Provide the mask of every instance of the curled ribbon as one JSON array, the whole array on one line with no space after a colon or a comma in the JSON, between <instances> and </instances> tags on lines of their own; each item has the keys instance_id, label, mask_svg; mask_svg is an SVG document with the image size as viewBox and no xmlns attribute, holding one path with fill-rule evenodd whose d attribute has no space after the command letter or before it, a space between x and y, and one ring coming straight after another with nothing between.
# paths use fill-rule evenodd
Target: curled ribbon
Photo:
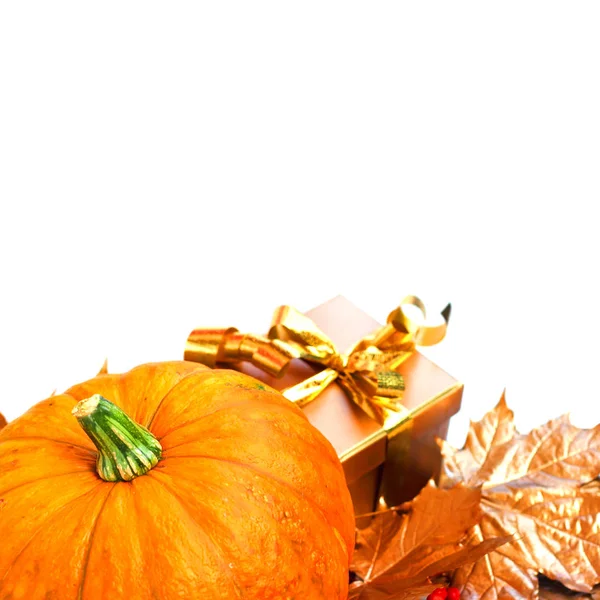
<instances>
[{"instance_id":1,"label":"curled ribbon","mask_svg":"<svg viewBox=\"0 0 600 600\"><path fill-rule=\"evenodd\" d=\"M246 361L275 377L281 377L293 358L322 366L322 370L311 377L282 391L283 396L302 407L312 401L335 380L352 400L388 431L398 425L400 416L406 411L400 402L405 387L403 377L394 370L414 352L417 345L428 346L436 344L444 338L450 315L450 304L442 312L443 322L437 325L426 325L426 311L423 302L415 296L408 296L389 315L385 325L361 339L346 353L341 353L331 339L309 318L290 306L281 306L275 310L268 337L251 334L241 334L236 328L216 329L196 329L188 336L184 356L185 360L197 361L211 367ZM411 318L405 309L409 306L417 307L420 319Z\"/></svg>"}]
</instances>

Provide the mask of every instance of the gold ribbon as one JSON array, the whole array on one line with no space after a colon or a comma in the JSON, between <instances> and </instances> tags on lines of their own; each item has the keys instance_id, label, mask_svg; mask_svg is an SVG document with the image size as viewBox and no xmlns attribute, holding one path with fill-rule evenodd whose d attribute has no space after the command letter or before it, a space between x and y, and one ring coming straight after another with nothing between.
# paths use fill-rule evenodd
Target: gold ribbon
<instances>
[{"instance_id":1,"label":"gold ribbon","mask_svg":"<svg viewBox=\"0 0 600 600\"><path fill-rule=\"evenodd\" d=\"M427 325L425 305L415 296L408 296L389 314L386 325L360 340L346 353L341 353L331 339L309 318L290 306L281 306L275 310L268 337L250 334L241 334L236 328L218 329L195 329L188 338L184 355L185 360L197 361L211 367L246 361L274 377L281 377L293 358L322 366L322 370L311 377L282 391L289 400L303 406L312 401L335 380L352 400L389 432L398 426L407 411L400 402L404 389L404 379L394 370L414 352L417 345L428 346L438 343L445 335L450 314L450 304L442 312L443 322L437 325ZM417 318L412 318L406 310L409 306L417 308Z\"/></svg>"}]
</instances>

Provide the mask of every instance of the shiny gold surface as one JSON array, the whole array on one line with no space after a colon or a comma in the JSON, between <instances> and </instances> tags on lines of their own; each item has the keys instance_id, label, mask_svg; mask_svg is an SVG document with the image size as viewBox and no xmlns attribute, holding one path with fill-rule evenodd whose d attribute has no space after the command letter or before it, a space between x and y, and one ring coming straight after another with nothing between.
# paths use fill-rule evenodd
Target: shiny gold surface
<instances>
[{"instance_id":1,"label":"shiny gold surface","mask_svg":"<svg viewBox=\"0 0 600 600\"><path fill-rule=\"evenodd\" d=\"M430 326L425 321L425 306L416 296L409 296L391 312L386 325L357 341L348 353L341 353L332 340L309 318L290 306L276 308L267 338L250 334L240 334L236 328L216 329L195 329L188 338L184 355L185 360L197 361L212 367L246 361L273 376L281 377L292 359L297 358L323 367L323 371L281 391L289 399L303 407L313 401L335 380L352 400L389 432L400 429L409 416L400 402L405 387L403 377L394 370L415 351L416 345L431 345L439 342L445 335L449 314L449 306L442 313L444 324ZM409 317L404 310L408 305L421 310L422 320Z\"/></svg>"},{"instance_id":2,"label":"shiny gold surface","mask_svg":"<svg viewBox=\"0 0 600 600\"><path fill-rule=\"evenodd\" d=\"M400 600L412 597L411 592L421 590L415 597L422 599L438 585L433 585L431 578L460 566L471 563L505 541L501 540L482 545L472 550L465 550L460 544L466 532L480 521L480 490L457 487L451 490L441 490L430 484L410 503L401 506L401 514L381 505L368 526L357 532L355 551L350 569L359 579L352 584L349 599Z\"/></svg>"},{"instance_id":3,"label":"shiny gold surface","mask_svg":"<svg viewBox=\"0 0 600 600\"><path fill-rule=\"evenodd\" d=\"M465 446L461 451L442 443L445 473L441 483L446 487L462 484L482 491L482 520L470 530L467 546L473 546L495 536L515 535L515 540L469 567L458 569L453 582L462 589L461 597L467 600L483 597L492 592L494 598L538 598L538 572L576 591L589 592L600 582L600 497L598 479L600 472L600 425L592 429L579 429L573 426L566 415L553 420L525 435L519 434L514 425L513 413L507 406L503 397L495 408L480 421L471 425Z\"/></svg>"},{"instance_id":4,"label":"shiny gold surface","mask_svg":"<svg viewBox=\"0 0 600 600\"><path fill-rule=\"evenodd\" d=\"M366 449L370 447L373 443L379 440L385 436L385 431L381 429L374 432L360 441L360 442L349 448L345 451L340 453L339 456L340 460L342 463L349 460L351 458L358 455Z\"/></svg>"},{"instance_id":5,"label":"shiny gold surface","mask_svg":"<svg viewBox=\"0 0 600 600\"><path fill-rule=\"evenodd\" d=\"M189 336L185 346L184 359L190 361L198 362L213 368L218 364L226 366L242 361L247 361L269 374L275 376L282 376L291 359L297 357L286 352L287 346L281 347L264 337L252 334L240 334L236 328L231 327L223 329L195 329Z\"/></svg>"}]
</instances>

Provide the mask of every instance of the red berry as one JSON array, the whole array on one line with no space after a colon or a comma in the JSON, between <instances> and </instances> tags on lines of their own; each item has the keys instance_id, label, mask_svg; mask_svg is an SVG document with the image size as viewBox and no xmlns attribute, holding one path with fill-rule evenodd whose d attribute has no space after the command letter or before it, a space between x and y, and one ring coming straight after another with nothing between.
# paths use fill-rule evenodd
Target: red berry
<instances>
[{"instance_id":1,"label":"red berry","mask_svg":"<svg viewBox=\"0 0 600 600\"><path fill-rule=\"evenodd\" d=\"M436 589L427 596L427 600L446 600L447 596L447 592L446 588L442 587Z\"/></svg>"},{"instance_id":2,"label":"red berry","mask_svg":"<svg viewBox=\"0 0 600 600\"><path fill-rule=\"evenodd\" d=\"M447 591L447 600L460 600L460 590L454 587L449 587Z\"/></svg>"}]
</instances>

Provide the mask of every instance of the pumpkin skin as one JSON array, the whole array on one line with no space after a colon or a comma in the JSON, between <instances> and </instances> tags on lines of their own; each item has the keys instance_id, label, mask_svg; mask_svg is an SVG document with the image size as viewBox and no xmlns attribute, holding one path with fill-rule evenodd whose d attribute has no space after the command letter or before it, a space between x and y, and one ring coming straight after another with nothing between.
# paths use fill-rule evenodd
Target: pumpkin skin
<instances>
[{"instance_id":1,"label":"pumpkin skin","mask_svg":"<svg viewBox=\"0 0 600 600\"><path fill-rule=\"evenodd\" d=\"M248 376L233 371L209 369L201 365L184 361L143 365L123 375L104 374L69 389L65 394L45 399L0 431L0 600L84 600L261 599L344 600L348 592L348 569L354 542L354 516L340 461L330 443L308 422L302 411L274 390ZM145 426L162 444L162 458L153 469L130 481L107 482L96 474L97 449L71 413L77 402L98 393L107 398L136 422Z\"/></svg>"}]
</instances>

